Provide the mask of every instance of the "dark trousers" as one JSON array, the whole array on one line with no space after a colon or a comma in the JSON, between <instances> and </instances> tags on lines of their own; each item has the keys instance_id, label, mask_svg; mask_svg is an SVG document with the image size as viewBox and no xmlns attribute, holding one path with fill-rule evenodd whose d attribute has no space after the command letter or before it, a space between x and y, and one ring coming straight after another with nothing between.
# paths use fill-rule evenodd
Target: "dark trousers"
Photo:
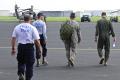
<instances>
[{"instance_id":1,"label":"dark trousers","mask_svg":"<svg viewBox=\"0 0 120 80\"><path fill-rule=\"evenodd\" d=\"M47 49L46 44L44 39L40 39L41 47L42 47L42 51L39 51L39 50L36 46L36 59L40 59L41 57L41 52L42 52L42 56L45 57L47 56Z\"/></svg>"},{"instance_id":2,"label":"dark trousers","mask_svg":"<svg viewBox=\"0 0 120 80\"><path fill-rule=\"evenodd\" d=\"M104 37L99 37L97 47L99 57L102 58L103 54L102 50L104 47L105 52L105 56L104 54L105 58L105 61L106 63L109 58L110 50L110 37L108 36L106 37L102 38Z\"/></svg>"},{"instance_id":3,"label":"dark trousers","mask_svg":"<svg viewBox=\"0 0 120 80\"><path fill-rule=\"evenodd\" d=\"M34 45L32 44L19 44L18 47L17 62L18 60L18 75L19 75L23 74L23 76L25 72L26 80L31 80L31 79L33 75L33 65L35 61L34 54Z\"/></svg>"},{"instance_id":4,"label":"dark trousers","mask_svg":"<svg viewBox=\"0 0 120 80\"><path fill-rule=\"evenodd\" d=\"M36 47L36 59L40 59L41 58L41 54L43 58L47 56L47 47L45 42L44 35L42 34L38 35L40 36L40 42L42 49L42 51L39 51L38 47Z\"/></svg>"}]
</instances>

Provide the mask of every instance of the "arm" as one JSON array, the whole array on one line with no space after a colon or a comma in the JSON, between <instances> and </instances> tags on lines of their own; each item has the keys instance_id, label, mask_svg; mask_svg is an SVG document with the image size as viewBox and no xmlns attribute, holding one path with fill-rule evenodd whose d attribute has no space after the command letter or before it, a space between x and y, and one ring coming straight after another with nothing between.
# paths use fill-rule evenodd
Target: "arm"
<instances>
[{"instance_id":1,"label":"arm","mask_svg":"<svg viewBox=\"0 0 120 80\"><path fill-rule=\"evenodd\" d=\"M46 29L46 25L44 21L43 31L43 35L45 40L45 44L47 40Z\"/></svg>"},{"instance_id":2,"label":"arm","mask_svg":"<svg viewBox=\"0 0 120 80\"><path fill-rule=\"evenodd\" d=\"M16 51L15 47L16 43L16 38L14 37L12 37L11 44L12 48L11 55L15 55Z\"/></svg>"},{"instance_id":3,"label":"arm","mask_svg":"<svg viewBox=\"0 0 120 80\"><path fill-rule=\"evenodd\" d=\"M40 52L41 50L41 45L39 39L40 39L39 34L36 28L34 28L33 31L33 37L35 46Z\"/></svg>"},{"instance_id":4,"label":"arm","mask_svg":"<svg viewBox=\"0 0 120 80\"><path fill-rule=\"evenodd\" d=\"M114 43L116 40L115 35L112 24L113 23L109 22L110 30L110 31L112 35Z\"/></svg>"},{"instance_id":5,"label":"arm","mask_svg":"<svg viewBox=\"0 0 120 80\"><path fill-rule=\"evenodd\" d=\"M98 21L96 25L95 37L95 42L97 42L97 39L99 31L98 26L99 26Z\"/></svg>"},{"instance_id":6,"label":"arm","mask_svg":"<svg viewBox=\"0 0 120 80\"><path fill-rule=\"evenodd\" d=\"M15 47L16 43L16 34L17 36L16 31L16 27L13 31L11 42L12 49L11 50L11 55L15 55L16 51Z\"/></svg>"},{"instance_id":7,"label":"arm","mask_svg":"<svg viewBox=\"0 0 120 80\"><path fill-rule=\"evenodd\" d=\"M41 45L39 39L38 40L34 40L35 47L36 47L38 51L37 52L41 53L42 49L41 50Z\"/></svg>"},{"instance_id":8,"label":"arm","mask_svg":"<svg viewBox=\"0 0 120 80\"><path fill-rule=\"evenodd\" d=\"M79 44L81 40L81 35L80 26L78 24L77 30L78 42Z\"/></svg>"}]
</instances>

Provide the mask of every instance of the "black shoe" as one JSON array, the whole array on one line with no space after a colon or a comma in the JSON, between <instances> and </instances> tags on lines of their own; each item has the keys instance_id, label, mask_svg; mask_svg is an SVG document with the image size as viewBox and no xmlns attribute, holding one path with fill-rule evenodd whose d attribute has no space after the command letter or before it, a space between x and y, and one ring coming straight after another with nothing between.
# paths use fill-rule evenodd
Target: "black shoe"
<instances>
[{"instance_id":1,"label":"black shoe","mask_svg":"<svg viewBox=\"0 0 120 80\"><path fill-rule=\"evenodd\" d=\"M104 58L101 58L100 62L99 63L99 64L103 64L104 60Z\"/></svg>"},{"instance_id":2,"label":"black shoe","mask_svg":"<svg viewBox=\"0 0 120 80\"><path fill-rule=\"evenodd\" d=\"M46 58L43 58L42 63L42 65L48 65L48 60L47 62Z\"/></svg>"},{"instance_id":3,"label":"black shoe","mask_svg":"<svg viewBox=\"0 0 120 80\"><path fill-rule=\"evenodd\" d=\"M38 61L37 59L36 67L39 67L40 65L39 59Z\"/></svg>"},{"instance_id":4,"label":"black shoe","mask_svg":"<svg viewBox=\"0 0 120 80\"><path fill-rule=\"evenodd\" d=\"M71 67L71 65L69 61L68 62L66 66L67 67Z\"/></svg>"},{"instance_id":5,"label":"black shoe","mask_svg":"<svg viewBox=\"0 0 120 80\"><path fill-rule=\"evenodd\" d=\"M46 61L42 61L42 65L48 65L48 62Z\"/></svg>"},{"instance_id":6,"label":"black shoe","mask_svg":"<svg viewBox=\"0 0 120 80\"><path fill-rule=\"evenodd\" d=\"M19 80L24 80L24 76L22 74L20 75L19 76Z\"/></svg>"}]
</instances>

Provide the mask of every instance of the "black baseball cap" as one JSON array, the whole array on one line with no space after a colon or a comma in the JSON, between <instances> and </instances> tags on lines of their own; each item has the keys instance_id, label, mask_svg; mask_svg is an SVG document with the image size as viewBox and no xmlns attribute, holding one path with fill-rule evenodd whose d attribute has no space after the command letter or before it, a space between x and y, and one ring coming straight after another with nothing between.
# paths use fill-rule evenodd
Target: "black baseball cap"
<instances>
[{"instance_id":1,"label":"black baseball cap","mask_svg":"<svg viewBox=\"0 0 120 80\"><path fill-rule=\"evenodd\" d=\"M39 12L37 15L38 17L43 16L44 16L43 13Z\"/></svg>"},{"instance_id":2,"label":"black baseball cap","mask_svg":"<svg viewBox=\"0 0 120 80\"><path fill-rule=\"evenodd\" d=\"M75 18L75 13L72 12L70 15L70 18Z\"/></svg>"},{"instance_id":3,"label":"black baseball cap","mask_svg":"<svg viewBox=\"0 0 120 80\"><path fill-rule=\"evenodd\" d=\"M102 16L106 16L106 12L102 12L101 14Z\"/></svg>"}]
</instances>

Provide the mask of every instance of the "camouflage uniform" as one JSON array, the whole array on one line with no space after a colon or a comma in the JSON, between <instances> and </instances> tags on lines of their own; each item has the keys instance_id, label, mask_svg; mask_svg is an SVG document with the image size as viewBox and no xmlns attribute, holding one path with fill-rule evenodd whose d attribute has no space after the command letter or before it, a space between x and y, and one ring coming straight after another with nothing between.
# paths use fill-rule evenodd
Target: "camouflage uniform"
<instances>
[{"instance_id":1,"label":"camouflage uniform","mask_svg":"<svg viewBox=\"0 0 120 80\"><path fill-rule=\"evenodd\" d=\"M115 37L115 32L114 34L112 23L104 17L102 19L98 20L96 27L95 37L97 38L98 35L98 39L97 48L99 57L102 58L103 56L102 50L104 47L105 50L105 54L104 56L105 60L106 63L109 57L110 49L110 35L112 35L112 37Z\"/></svg>"},{"instance_id":2,"label":"camouflage uniform","mask_svg":"<svg viewBox=\"0 0 120 80\"><path fill-rule=\"evenodd\" d=\"M63 41L64 42L65 48L66 49L66 57L67 57L68 61L69 62L69 60L71 60L74 61L75 58L75 55L76 55L76 50L75 49L76 49L76 44L79 43L81 39L81 37L80 37L80 26L79 26L79 23L74 20L72 20L70 22L71 25L73 25L73 29L74 29L74 31L72 35L70 40L65 40ZM71 51L72 51L72 52ZM71 52L71 53L70 53Z\"/></svg>"}]
</instances>

